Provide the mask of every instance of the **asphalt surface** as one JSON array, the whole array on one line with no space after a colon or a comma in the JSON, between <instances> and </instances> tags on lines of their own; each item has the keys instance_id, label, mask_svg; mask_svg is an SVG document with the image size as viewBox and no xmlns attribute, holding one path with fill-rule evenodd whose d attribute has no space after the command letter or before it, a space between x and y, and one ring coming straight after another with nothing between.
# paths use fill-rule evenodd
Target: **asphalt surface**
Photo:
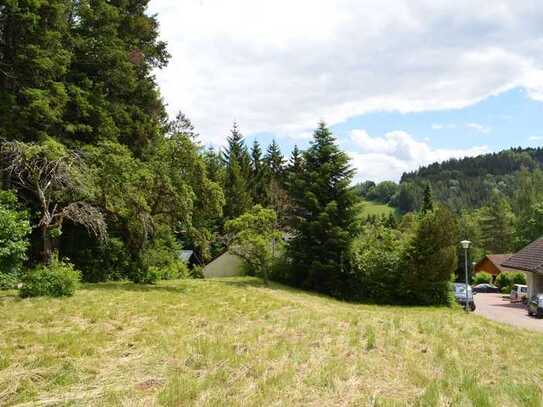
<instances>
[{"instance_id":1,"label":"asphalt surface","mask_svg":"<svg viewBox=\"0 0 543 407\"><path fill-rule=\"evenodd\" d=\"M493 294L479 293L474 296L476 307L475 313L495 321L511 325L522 328L543 332L543 320L528 316L525 305L517 303L512 303L502 294Z\"/></svg>"}]
</instances>

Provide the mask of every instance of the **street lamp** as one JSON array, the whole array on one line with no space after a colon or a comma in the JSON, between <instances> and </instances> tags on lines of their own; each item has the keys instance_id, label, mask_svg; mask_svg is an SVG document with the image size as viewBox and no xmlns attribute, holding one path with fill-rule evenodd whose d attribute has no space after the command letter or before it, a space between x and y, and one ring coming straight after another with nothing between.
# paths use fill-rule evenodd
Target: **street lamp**
<instances>
[{"instance_id":1,"label":"street lamp","mask_svg":"<svg viewBox=\"0 0 543 407\"><path fill-rule=\"evenodd\" d=\"M471 245L471 241L467 240L464 240L460 242L461 245L464 250L465 258L465 293L466 299L465 308L466 312L469 312L469 295L468 288L469 290L468 278L468 251Z\"/></svg>"}]
</instances>

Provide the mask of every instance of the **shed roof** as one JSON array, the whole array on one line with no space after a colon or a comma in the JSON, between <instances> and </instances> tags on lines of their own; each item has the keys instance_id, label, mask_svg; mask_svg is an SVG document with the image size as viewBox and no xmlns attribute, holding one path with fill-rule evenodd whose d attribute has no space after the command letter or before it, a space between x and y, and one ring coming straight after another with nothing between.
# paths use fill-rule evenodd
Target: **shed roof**
<instances>
[{"instance_id":1,"label":"shed roof","mask_svg":"<svg viewBox=\"0 0 543 407\"><path fill-rule=\"evenodd\" d=\"M502 263L502 266L532 272L543 273L543 238L540 238L527 246Z\"/></svg>"}]
</instances>

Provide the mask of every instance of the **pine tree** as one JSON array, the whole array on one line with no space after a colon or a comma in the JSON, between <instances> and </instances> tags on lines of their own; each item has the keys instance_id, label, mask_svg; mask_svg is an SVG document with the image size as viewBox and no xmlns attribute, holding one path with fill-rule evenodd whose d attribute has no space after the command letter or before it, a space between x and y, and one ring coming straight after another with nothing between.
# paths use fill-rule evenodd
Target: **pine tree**
<instances>
[{"instance_id":1,"label":"pine tree","mask_svg":"<svg viewBox=\"0 0 543 407\"><path fill-rule=\"evenodd\" d=\"M288 255L292 262L292 283L338 296L344 296L346 292L347 270L345 262L347 252L353 233L355 216L354 205L356 198L350 187L353 171L349 164L349 157L340 150L333 135L323 122L314 133L310 148L304 154L304 170L295 178L296 187L291 194L297 211L294 226L294 238L289 242Z\"/></svg>"},{"instance_id":2,"label":"pine tree","mask_svg":"<svg viewBox=\"0 0 543 407\"><path fill-rule=\"evenodd\" d=\"M250 166L250 157L244 142L243 137L238 128L237 123L234 123L231 134L227 139L228 146L223 154L223 159L226 167L224 185L224 192L226 203L224 212L226 219L236 218L248 210L252 206L252 201L249 186L249 181L251 169Z\"/></svg>"},{"instance_id":3,"label":"pine tree","mask_svg":"<svg viewBox=\"0 0 543 407\"><path fill-rule=\"evenodd\" d=\"M430 184L427 184L425 188L423 198L422 213L427 213L432 211L434 206L433 201L432 192Z\"/></svg>"}]
</instances>

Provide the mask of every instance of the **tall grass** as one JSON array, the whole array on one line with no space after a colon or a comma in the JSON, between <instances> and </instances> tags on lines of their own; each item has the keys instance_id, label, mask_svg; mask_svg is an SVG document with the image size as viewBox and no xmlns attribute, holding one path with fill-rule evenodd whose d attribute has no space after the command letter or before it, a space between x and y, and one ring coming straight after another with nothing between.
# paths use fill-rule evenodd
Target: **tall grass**
<instances>
[{"instance_id":1,"label":"tall grass","mask_svg":"<svg viewBox=\"0 0 543 407\"><path fill-rule=\"evenodd\" d=\"M514 329L452 309L385 307L349 304L279 286L264 287L258 279L234 278L219 280L195 280L163 282L154 287L143 287L125 283L90 284L68 299L18 299L15 292L0 292L0 405L211 406L316 405L375 406L542 406L543 360L543 335Z\"/></svg>"}]
</instances>

